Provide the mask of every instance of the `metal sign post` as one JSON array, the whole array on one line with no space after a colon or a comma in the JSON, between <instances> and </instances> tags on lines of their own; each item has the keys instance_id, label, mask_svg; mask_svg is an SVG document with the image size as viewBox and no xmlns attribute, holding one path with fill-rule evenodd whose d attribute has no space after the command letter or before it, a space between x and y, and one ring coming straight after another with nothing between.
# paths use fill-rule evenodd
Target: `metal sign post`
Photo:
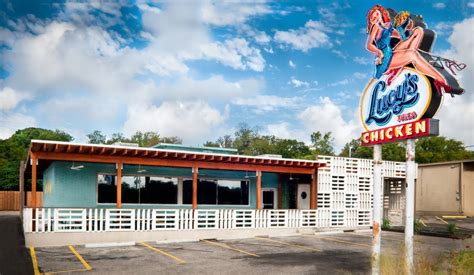
<instances>
[{"instance_id":1,"label":"metal sign post","mask_svg":"<svg viewBox=\"0 0 474 275\"><path fill-rule=\"evenodd\" d=\"M382 210L382 145L374 145L373 150L374 163L373 174L373 228L372 251L372 274L379 274L380 255L381 245L381 232Z\"/></svg>"},{"instance_id":2,"label":"metal sign post","mask_svg":"<svg viewBox=\"0 0 474 275\"><path fill-rule=\"evenodd\" d=\"M413 274L414 259L413 258L413 245L414 223L414 214L415 178L416 174L415 153L415 139L408 139L406 149L406 198L405 215L406 219L405 224L405 250L406 268L408 274Z\"/></svg>"}]
</instances>

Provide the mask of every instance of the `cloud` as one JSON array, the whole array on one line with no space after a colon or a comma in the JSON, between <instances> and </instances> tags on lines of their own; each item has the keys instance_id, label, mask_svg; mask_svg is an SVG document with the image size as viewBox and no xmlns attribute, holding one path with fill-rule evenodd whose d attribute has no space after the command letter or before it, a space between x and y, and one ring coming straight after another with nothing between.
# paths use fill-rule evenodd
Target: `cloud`
<instances>
[{"instance_id":1,"label":"cloud","mask_svg":"<svg viewBox=\"0 0 474 275\"><path fill-rule=\"evenodd\" d=\"M436 2L438 3L433 3L433 8L438 9L436 10L441 10L445 8L446 8L446 4L441 2Z\"/></svg>"},{"instance_id":2,"label":"cloud","mask_svg":"<svg viewBox=\"0 0 474 275\"><path fill-rule=\"evenodd\" d=\"M299 80L293 77L292 77L290 81L289 80L288 84L291 85L296 88L304 87L308 88L309 87L309 83L305 81Z\"/></svg>"},{"instance_id":3,"label":"cloud","mask_svg":"<svg viewBox=\"0 0 474 275\"><path fill-rule=\"evenodd\" d=\"M349 121L344 120L342 113L344 112L341 107L336 104L328 97L324 97L320 99L318 104L308 107L298 114L297 116L304 126L308 134L317 131L324 133L331 132L334 138L335 142L334 144L337 151L344 146L344 144L354 138L358 137L360 128L357 123L358 119L358 116ZM356 111L354 111L354 115L356 115Z\"/></svg>"},{"instance_id":4,"label":"cloud","mask_svg":"<svg viewBox=\"0 0 474 275\"><path fill-rule=\"evenodd\" d=\"M451 33L453 28L454 22L450 22L442 21L443 22L438 22L434 27L434 31L435 31L437 35L446 35Z\"/></svg>"},{"instance_id":5,"label":"cloud","mask_svg":"<svg viewBox=\"0 0 474 275\"><path fill-rule=\"evenodd\" d=\"M354 62L355 62L362 65L368 65L372 63L368 58L364 57L354 57Z\"/></svg>"},{"instance_id":6,"label":"cloud","mask_svg":"<svg viewBox=\"0 0 474 275\"><path fill-rule=\"evenodd\" d=\"M254 37L255 41L260 44L267 44L271 41L271 37L264 32L262 31L259 32L254 35Z\"/></svg>"},{"instance_id":7,"label":"cloud","mask_svg":"<svg viewBox=\"0 0 474 275\"><path fill-rule=\"evenodd\" d=\"M279 43L290 46L294 49L306 52L314 48L328 48L332 47L332 43L327 33L328 31L326 27L322 23L318 21L308 20L303 27L295 30L291 29L287 31L276 31L274 36L274 40Z\"/></svg>"},{"instance_id":8,"label":"cloud","mask_svg":"<svg viewBox=\"0 0 474 275\"><path fill-rule=\"evenodd\" d=\"M292 68L296 68L296 64L292 62L294 61L290 60L289 61L289 66Z\"/></svg>"},{"instance_id":9,"label":"cloud","mask_svg":"<svg viewBox=\"0 0 474 275\"><path fill-rule=\"evenodd\" d=\"M355 72L353 75L356 79L368 79L368 73Z\"/></svg>"},{"instance_id":10,"label":"cloud","mask_svg":"<svg viewBox=\"0 0 474 275\"><path fill-rule=\"evenodd\" d=\"M474 8L474 2L468 2L467 5L469 8Z\"/></svg>"},{"instance_id":11,"label":"cloud","mask_svg":"<svg viewBox=\"0 0 474 275\"><path fill-rule=\"evenodd\" d=\"M264 15L272 13L271 8L263 1L253 2L255 1L214 1L208 0L202 2L202 6L200 12L204 21L206 23L218 26L223 26L241 24L247 21L251 17Z\"/></svg>"},{"instance_id":12,"label":"cloud","mask_svg":"<svg viewBox=\"0 0 474 275\"><path fill-rule=\"evenodd\" d=\"M348 56L341 51L337 50L332 50L333 53L337 55L335 56L337 56L343 59L347 59Z\"/></svg>"},{"instance_id":13,"label":"cloud","mask_svg":"<svg viewBox=\"0 0 474 275\"><path fill-rule=\"evenodd\" d=\"M5 139L10 137L16 130L28 127L32 127L36 126L35 118L20 113L0 112L0 139Z\"/></svg>"},{"instance_id":14,"label":"cloud","mask_svg":"<svg viewBox=\"0 0 474 275\"><path fill-rule=\"evenodd\" d=\"M465 39L472 36L472 31L474 28L474 16L452 26L453 31L448 40L452 47L442 55L464 63L468 66L463 71L459 72L457 77L461 85L466 90L465 94L453 98L446 96L442 107L439 113L440 125L440 130L441 134L450 137L463 141L466 145L470 145L474 144L474 133L473 129L474 121L474 80L472 76L474 75L474 53L472 50L474 47L474 39Z\"/></svg>"},{"instance_id":15,"label":"cloud","mask_svg":"<svg viewBox=\"0 0 474 275\"><path fill-rule=\"evenodd\" d=\"M252 107L255 113L259 113L270 112L278 110L282 108L289 108L294 107L301 101L298 97L287 98L270 95L260 95L250 98L236 98L231 102L236 105L243 106Z\"/></svg>"},{"instance_id":16,"label":"cloud","mask_svg":"<svg viewBox=\"0 0 474 275\"><path fill-rule=\"evenodd\" d=\"M164 101L160 106L150 105L138 105L130 106L127 113L127 119L124 125L123 130L126 135L130 135L138 131L156 131L165 136L178 136L182 138L185 143L192 144L201 143L213 135L212 129L217 127L224 123L228 115L229 110L226 107L222 112L203 101Z\"/></svg>"},{"instance_id":17,"label":"cloud","mask_svg":"<svg viewBox=\"0 0 474 275\"><path fill-rule=\"evenodd\" d=\"M28 95L20 93L9 87L4 87L4 88L0 90L0 111L5 110L10 110L16 107L19 102L25 99L28 99L29 97Z\"/></svg>"}]
</instances>

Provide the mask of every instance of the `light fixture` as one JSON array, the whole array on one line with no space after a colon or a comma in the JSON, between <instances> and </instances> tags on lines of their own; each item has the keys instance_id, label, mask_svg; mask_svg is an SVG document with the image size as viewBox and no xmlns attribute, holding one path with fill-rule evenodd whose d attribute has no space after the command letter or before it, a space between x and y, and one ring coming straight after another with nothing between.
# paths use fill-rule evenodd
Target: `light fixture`
<instances>
[{"instance_id":1,"label":"light fixture","mask_svg":"<svg viewBox=\"0 0 474 275\"><path fill-rule=\"evenodd\" d=\"M78 171L82 169L83 167L84 169L84 165L80 165L76 166L74 160L73 163L71 167L70 168L71 170L75 170Z\"/></svg>"},{"instance_id":2,"label":"light fixture","mask_svg":"<svg viewBox=\"0 0 474 275\"><path fill-rule=\"evenodd\" d=\"M146 172L146 169L141 169L141 164L139 164L139 167L137 173L142 173Z\"/></svg>"}]
</instances>

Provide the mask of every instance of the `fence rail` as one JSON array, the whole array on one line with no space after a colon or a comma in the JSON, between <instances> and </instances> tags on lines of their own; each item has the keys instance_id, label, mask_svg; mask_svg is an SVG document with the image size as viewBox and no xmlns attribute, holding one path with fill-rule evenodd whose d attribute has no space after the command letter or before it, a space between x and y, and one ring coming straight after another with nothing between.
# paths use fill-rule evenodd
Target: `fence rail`
<instances>
[{"instance_id":1,"label":"fence rail","mask_svg":"<svg viewBox=\"0 0 474 275\"><path fill-rule=\"evenodd\" d=\"M234 209L129 209L65 208L24 208L24 231L37 233L46 232L96 232L182 230L225 229L281 228L302 228L357 227L370 225L370 220L364 214L370 213L358 213L355 209L346 214L345 211L333 211L324 209L310 210L256 210ZM341 219L345 215L350 215L352 219Z\"/></svg>"}]
</instances>

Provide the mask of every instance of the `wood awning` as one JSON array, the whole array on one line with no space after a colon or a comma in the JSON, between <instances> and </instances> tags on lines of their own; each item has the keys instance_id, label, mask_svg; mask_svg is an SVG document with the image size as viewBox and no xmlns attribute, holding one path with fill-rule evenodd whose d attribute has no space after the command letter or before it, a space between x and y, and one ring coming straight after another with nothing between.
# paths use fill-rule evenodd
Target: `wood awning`
<instances>
[{"instance_id":1,"label":"wood awning","mask_svg":"<svg viewBox=\"0 0 474 275\"><path fill-rule=\"evenodd\" d=\"M288 173L314 174L319 167L324 167L325 163L319 161L265 157L257 156L235 155L172 150L114 145L83 144L68 142L37 140L32 140L31 143L28 157L32 159L45 160L53 160L107 163L119 163L137 165L166 166L169 167L195 167L205 169L236 170L245 171L254 171Z\"/></svg>"}]
</instances>

